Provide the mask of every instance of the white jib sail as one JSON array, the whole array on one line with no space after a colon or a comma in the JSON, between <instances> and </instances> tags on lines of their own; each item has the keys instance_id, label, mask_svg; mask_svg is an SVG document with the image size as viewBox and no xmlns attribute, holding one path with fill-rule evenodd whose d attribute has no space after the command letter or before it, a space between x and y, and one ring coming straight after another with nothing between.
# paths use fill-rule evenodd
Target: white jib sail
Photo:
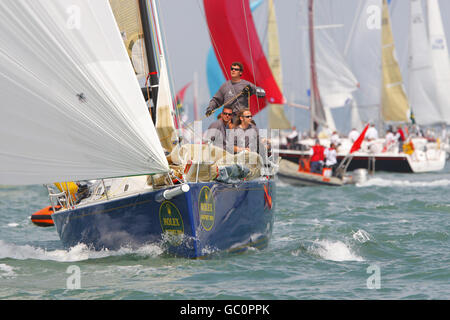
<instances>
[{"instance_id":1,"label":"white jib sail","mask_svg":"<svg viewBox=\"0 0 450 320\"><path fill-rule=\"evenodd\" d=\"M177 136L174 122L173 105L173 100L172 98L167 67L165 59L162 54L160 57L160 73L158 95L157 106L156 127L161 144L167 151L171 152L177 142L178 137Z\"/></svg>"},{"instance_id":2,"label":"white jib sail","mask_svg":"<svg viewBox=\"0 0 450 320\"><path fill-rule=\"evenodd\" d=\"M437 0L430 0L427 2L428 8L428 17L429 37L431 48L434 70L435 70L437 97L438 95L439 106L443 120L448 124L450 124L450 67L448 49L446 38L444 32L439 6Z\"/></svg>"},{"instance_id":3,"label":"white jib sail","mask_svg":"<svg viewBox=\"0 0 450 320\"><path fill-rule=\"evenodd\" d=\"M352 96L352 92L357 89L358 82L353 74L347 66L342 55L332 46L332 39L327 36L323 35L323 37L316 37L316 46L317 66L319 86L324 107L332 108L339 107L343 107Z\"/></svg>"},{"instance_id":4,"label":"white jib sail","mask_svg":"<svg viewBox=\"0 0 450 320\"><path fill-rule=\"evenodd\" d=\"M358 82L344 58L343 51L343 44L338 42L345 40L345 30L342 15L337 12L333 12L333 2L329 0L321 0L315 2L316 6L315 13L316 16L314 29L315 29L316 60L319 86L322 100L324 107L334 108L344 106L347 101L352 97L352 92L358 89Z\"/></svg>"},{"instance_id":5,"label":"white jib sail","mask_svg":"<svg viewBox=\"0 0 450 320\"><path fill-rule=\"evenodd\" d=\"M344 32L343 24L340 23L340 16L332 11L332 2L328 0L315 1L317 5L315 12L317 16L316 22L314 27L315 31L315 43L316 63L318 78L318 83L323 104L327 117L327 121L331 130L335 130L334 123L330 108L344 107L352 97L352 92L358 89L358 81L348 66L340 47L337 42L343 39L342 35Z\"/></svg>"},{"instance_id":6,"label":"white jib sail","mask_svg":"<svg viewBox=\"0 0 450 320\"><path fill-rule=\"evenodd\" d=\"M0 184L29 184L164 172L168 172L168 165L130 62L108 1L104 0L78 0L64 1L42 0L1 0L0 6L0 92L2 99L0 110Z\"/></svg>"},{"instance_id":7,"label":"white jib sail","mask_svg":"<svg viewBox=\"0 0 450 320\"><path fill-rule=\"evenodd\" d=\"M438 107L435 88L436 84L434 76L430 49L422 7L420 0L410 0L410 7L409 52L409 99L414 117L418 124L423 125L431 125L442 122L443 120Z\"/></svg>"}]
</instances>

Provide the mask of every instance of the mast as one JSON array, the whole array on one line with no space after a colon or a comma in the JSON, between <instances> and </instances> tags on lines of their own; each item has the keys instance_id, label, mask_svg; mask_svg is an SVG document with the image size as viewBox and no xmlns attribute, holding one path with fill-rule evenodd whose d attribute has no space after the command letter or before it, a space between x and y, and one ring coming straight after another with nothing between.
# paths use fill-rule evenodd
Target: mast
<instances>
[{"instance_id":1,"label":"mast","mask_svg":"<svg viewBox=\"0 0 450 320\"><path fill-rule=\"evenodd\" d=\"M310 105L310 134L312 138L314 136L318 128L319 123L317 122L316 112L320 112L323 114L319 115L323 120L324 117L322 104L319 91L315 61L315 55L314 32L314 4L314 0L308 0L308 23L310 55L310 74L311 82Z\"/></svg>"},{"instance_id":2,"label":"mast","mask_svg":"<svg viewBox=\"0 0 450 320\"><path fill-rule=\"evenodd\" d=\"M143 31L144 41L146 49L147 64L148 64L151 97L153 104L153 108L151 108L153 123L156 119L156 109L158 93L159 82L158 75L158 71L156 62L156 58L154 56L155 49L153 45L150 23L149 22L149 14L146 2L148 0L139 0L140 15Z\"/></svg>"}]
</instances>

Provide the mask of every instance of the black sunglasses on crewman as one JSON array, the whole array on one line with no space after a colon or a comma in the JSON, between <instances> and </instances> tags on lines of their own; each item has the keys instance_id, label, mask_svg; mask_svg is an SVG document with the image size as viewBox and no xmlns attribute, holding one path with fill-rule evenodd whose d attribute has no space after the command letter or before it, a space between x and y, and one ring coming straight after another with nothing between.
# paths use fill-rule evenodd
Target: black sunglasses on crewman
<instances>
[{"instance_id":1,"label":"black sunglasses on crewman","mask_svg":"<svg viewBox=\"0 0 450 320\"><path fill-rule=\"evenodd\" d=\"M236 71L241 71L241 69L239 68L231 67L232 72L233 70Z\"/></svg>"},{"instance_id":2,"label":"black sunglasses on crewman","mask_svg":"<svg viewBox=\"0 0 450 320\"><path fill-rule=\"evenodd\" d=\"M228 116L230 116L234 113L230 113L222 112L222 114Z\"/></svg>"}]
</instances>

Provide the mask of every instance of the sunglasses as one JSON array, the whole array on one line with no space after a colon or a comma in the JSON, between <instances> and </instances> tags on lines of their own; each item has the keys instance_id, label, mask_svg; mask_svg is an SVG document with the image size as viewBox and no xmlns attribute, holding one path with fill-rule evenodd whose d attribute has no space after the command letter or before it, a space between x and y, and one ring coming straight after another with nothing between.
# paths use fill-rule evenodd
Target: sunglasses
<instances>
[{"instance_id":1,"label":"sunglasses","mask_svg":"<svg viewBox=\"0 0 450 320\"><path fill-rule=\"evenodd\" d=\"M248 115L246 116L242 116L245 118L252 118L252 115Z\"/></svg>"},{"instance_id":2,"label":"sunglasses","mask_svg":"<svg viewBox=\"0 0 450 320\"><path fill-rule=\"evenodd\" d=\"M232 113L221 112L223 113L221 114L228 116L232 116Z\"/></svg>"},{"instance_id":3,"label":"sunglasses","mask_svg":"<svg viewBox=\"0 0 450 320\"><path fill-rule=\"evenodd\" d=\"M231 71L241 71L241 69L239 68L231 67Z\"/></svg>"}]
</instances>

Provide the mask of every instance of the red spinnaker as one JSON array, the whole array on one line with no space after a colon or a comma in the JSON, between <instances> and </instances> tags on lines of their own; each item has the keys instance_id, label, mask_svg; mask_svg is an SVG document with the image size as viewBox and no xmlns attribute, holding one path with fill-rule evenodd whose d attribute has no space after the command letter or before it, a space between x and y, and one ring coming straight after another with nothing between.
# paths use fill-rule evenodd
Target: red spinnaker
<instances>
[{"instance_id":1,"label":"red spinnaker","mask_svg":"<svg viewBox=\"0 0 450 320\"><path fill-rule=\"evenodd\" d=\"M362 142L363 141L367 130L369 126L369 124L368 123L360 135L354 143L351 148L350 153L352 153L360 149Z\"/></svg>"},{"instance_id":2,"label":"red spinnaker","mask_svg":"<svg viewBox=\"0 0 450 320\"><path fill-rule=\"evenodd\" d=\"M203 0L207 22L210 33L211 41L215 51L216 56L223 73L228 80L230 77L230 67L232 62L237 61L241 62L244 67L242 78L251 82L265 90L266 94L265 99L258 99L253 95L250 102L251 113L255 114L266 106L266 102L276 104L285 104L285 99L273 76L257 34L249 4L249 0Z\"/></svg>"}]
</instances>

